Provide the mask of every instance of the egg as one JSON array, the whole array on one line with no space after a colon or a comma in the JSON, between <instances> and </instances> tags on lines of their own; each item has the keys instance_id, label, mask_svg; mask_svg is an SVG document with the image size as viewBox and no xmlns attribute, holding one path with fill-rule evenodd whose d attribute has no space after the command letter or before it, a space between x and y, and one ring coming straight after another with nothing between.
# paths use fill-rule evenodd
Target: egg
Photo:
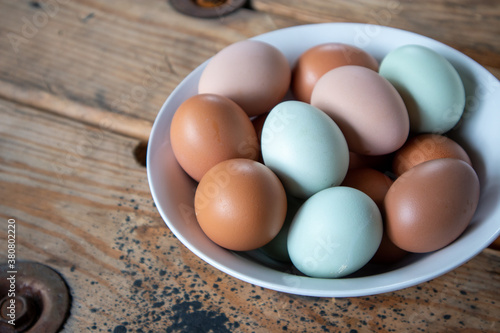
<instances>
[{"instance_id":1,"label":"egg","mask_svg":"<svg viewBox=\"0 0 500 333\"><path fill-rule=\"evenodd\" d=\"M390 153L401 147L405 142L409 133L409 118L404 102L394 87L385 79L377 73L367 68L359 66L343 66L332 70L322 76L315 85L312 93L311 104L325 112L335 121L342 131L346 139L350 151L365 155L381 155Z\"/></svg>"},{"instance_id":2,"label":"egg","mask_svg":"<svg viewBox=\"0 0 500 333\"><path fill-rule=\"evenodd\" d=\"M344 178L348 168L349 160L349 153L346 141L342 133L333 120L320 110L306 103L298 101L284 101L273 108L266 119L262 130L261 143L262 154L265 165L275 172L282 182L287 192L296 197L304 199L323 189L340 184Z\"/></svg>"},{"instance_id":3,"label":"egg","mask_svg":"<svg viewBox=\"0 0 500 333\"><path fill-rule=\"evenodd\" d=\"M385 216L384 199L393 182L388 176L381 172L371 168L365 168L350 169L341 185L351 187L359 190L366 194L374 201L381 212L383 220ZM379 247L370 262L387 264L396 262L406 256L407 252L401 249L394 244L387 235L384 228L383 236Z\"/></svg>"},{"instance_id":4,"label":"egg","mask_svg":"<svg viewBox=\"0 0 500 333\"><path fill-rule=\"evenodd\" d=\"M350 274L360 269L371 259L379 246L382 236L382 218L375 202L362 192L351 187L336 186L318 192L305 201L296 214L290 227L287 241L289 255L294 266L303 273L311 277L324 278L339 278Z\"/></svg>"},{"instance_id":5,"label":"egg","mask_svg":"<svg viewBox=\"0 0 500 333\"><path fill-rule=\"evenodd\" d=\"M287 59L280 50L273 46L264 42L253 40L244 40L227 46L211 58L202 72L198 85L198 93L209 93L222 95L236 102L250 116L256 116L267 112L282 100L289 89L291 78L291 69Z\"/></svg>"},{"instance_id":6,"label":"egg","mask_svg":"<svg viewBox=\"0 0 500 333\"><path fill-rule=\"evenodd\" d=\"M463 160L472 166L471 160L465 150L457 143L451 139L445 136L437 134L420 134L408 140L401 149L398 150L393 159L392 165L392 169L395 175L398 176L402 174L412 167L423 162L433 159L442 158L457 158Z\"/></svg>"},{"instance_id":7,"label":"egg","mask_svg":"<svg viewBox=\"0 0 500 333\"><path fill-rule=\"evenodd\" d=\"M383 202L386 194L393 182L388 176L381 172L371 168L350 169L341 185L356 188L369 196L377 205L382 211L384 206Z\"/></svg>"},{"instance_id":8,"label":"egg","mask_svg":"<svg viewBox=\"0 0 500 333\"><path fill-rule=\"evenodd\" d=\"M196 217L201 228L208 238L224 248L236 251L247 251L256 249L263 246L269 242L278 234L282 227L285 219L287 208L287 203L285 191L280 181L272 171L261 163L247 159L231 159L222 162L211 168L203 177L198 185L195 193L194 204Z\"/></svg>"},{"instance_id":9,"label":"egg","mask_svg":"<svg viewBox=\"0 0 500 333\"><path fill-rule=\"evenodd\" d=\"M291 85L293 94L296 99L303 102L310 103L312 91L314 86L321 76L333 69L341 66L352 65L364 66L378 72L378 63L376 59L368 53L361 49L347 44L330 42L318 45L306 50L299 58L292 71L292 83Z\"/></svg>"},{"instance_id":10,"label":"egg","mask_svg":"<svg viewBox=\"0 0 500 333\"><path fill-rule=\"evenodd\" d=\"M458 72L448 60L435 51L427 47L419 45L404 45L388 53L383 59L380 65L379 73L393 84L402 96L409 112L411 131L415 133L429 133L442 134L453 128L458 122L463 114L466 100L464 87Z\"/></svg>"},{"instance_id":11,"label":"egg","mask_svg":"<svg viewBox=\"0 0 500 333\"><path fill-rule=\"evenodd\" d=\"M423 253L438 250L448 245L460 236L469 224L477 207L479 196L479 180L473 168L462 160L450 158L440 158L421 163L413 167L397 178L389 190L384 201L386 216L386 230L391 241L399 247L410 252Z\"/></svg>"},{"instance_id":12,"label":"egg","mask_svg":"<svg viewBox=\"0 0 500 333\"><path fill-rule=\"evenodd\" d=\"M180 105L173 117L170 130L170 138L173 151L176 158L181 167L196 181L200 181L203 175L212 167L218 163L231 158L245 158L257 160L260 154L260 148L256 133L251 121L243 110L236 103L225 97L212 94L199 94L189 98Z\"/></svg>"}]
</instances>

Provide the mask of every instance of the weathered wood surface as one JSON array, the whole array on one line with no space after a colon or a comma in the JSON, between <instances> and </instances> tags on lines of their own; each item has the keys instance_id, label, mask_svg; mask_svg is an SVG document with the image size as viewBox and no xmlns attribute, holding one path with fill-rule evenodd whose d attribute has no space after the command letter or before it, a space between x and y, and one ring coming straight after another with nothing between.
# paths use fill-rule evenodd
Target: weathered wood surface
<instances>
[{"instance_id":1,"label":"weathered wood surface","mask_svg":"<svg viewBox=\"0 0 500 333\"><path fill-rule=\"evenodd\" d=\"M204 20L192 18L173 11L166 1L152 0L138 2L132 1L55 1L1 0L0 8L0 97L43 109L50 109L50 105L54 105L50 111L88 122L99 126L106 113L110 113L109 120L115 124L112 130L141 139L147 139L149 131L158 111L169 94L187 74L226 45L295 22L278 18L274 20L267 15L243 9L232 15L214 20ZM136 129L129 129L135 123ZM41 99L36 95L45 95Z\"/></svg>"},{"instance_id":2,"label":"weathered wood surface","mask_svg":"<svg viewBox=\"0 0 500 333\"><path fill-rule=\"evenodd\" d=\"M6 220L16 218L18 259L44 263L61 273L70 288L72 299L71 313L64 327L64 332L159 332L223 332L227 331L262 332L286 330L296 332L331 331L380 331L499 332L500 325L500 253L489 248L466 264L439 278L401 291L368 297L335 299L300 297L255 287L224 274L199 259L182 245L165 225L153 204L144 167L135 160L134 153L147 138L151 124L166 97L189 72L227 44L268 31L297 24L330 21L376 22L366 14L386 8L393 2L339 1L251 1L257 11L242 9L226 17L208 20L190 18L172 11L166 0L127 1L55 1L0 0L0 249L6 249ZM498 21L499 11L493 1L469 2L441 1L428 3L401 1L402 10L391 17L390 25L425 34L457 48L477 60L495 74L499 73ZM6 261L6 251L0 251L0 264Z\"/></svg>"},{"instance_id":3,"label":"weathered wood surface","mask_svg":"<svg viewBox=\"0 0 500 333\"><path fill-rule=\"evenodd\" d=\"M278 1L256 0L251 4L262 12L241 9L234 14L213 20L198 19L179 14L172 10L166 1L150 0L138 3L131 1L30 1L1 0L0 5L0 97L77 119L98 126L113 123L109 130L146 140L157 112L168 95L187 74L227 44L265 32L297 24L340 21L367 22L403 28L429 36L455 47L472 57L500 77L499 10L495 1L485 1L480 5L443 2L439 6L433 2L424 5L419 2L399 1L352 2L348 1Z\"/></svg>"}]
</instances>

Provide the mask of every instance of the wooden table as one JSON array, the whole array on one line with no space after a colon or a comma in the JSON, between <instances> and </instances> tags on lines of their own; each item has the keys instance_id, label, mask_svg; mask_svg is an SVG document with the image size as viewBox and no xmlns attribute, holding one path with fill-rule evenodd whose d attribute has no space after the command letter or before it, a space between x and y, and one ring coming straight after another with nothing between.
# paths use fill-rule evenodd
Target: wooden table
<instances>
[{"instance_id":1,"label":"wooden table","mask_svg":"<svg viewBox=\"0 0 500 333\"><path fill-rule=\"evenodd\" d=\"M80 1L60 0L33 1L0 0L0 222L0 264L7 260L6 221L15 218L17 230L17 260L40 262L55 269L66 280L72 299L71 312L64 326L64 332L226 332L230 331L357 332L373 331L500 332L500 253L490 247L465 264L443 276L411 288L375 296L354 298L312 298L284 294L245 283L211 267L185 248L168 229L156 210L148 186L144 164L146 142L155 116L168 95L187 74L226 45L268 31L304 23L348 21L374 23L406 29L437 39L472 57L498 77L500 73L500 7L495 0L467 1L440 1L380 0L376 1L258 0L230 15L213 19L192 18L175 12L166 0L123 1L85 0Z\"/></svg>"}]
</instances>

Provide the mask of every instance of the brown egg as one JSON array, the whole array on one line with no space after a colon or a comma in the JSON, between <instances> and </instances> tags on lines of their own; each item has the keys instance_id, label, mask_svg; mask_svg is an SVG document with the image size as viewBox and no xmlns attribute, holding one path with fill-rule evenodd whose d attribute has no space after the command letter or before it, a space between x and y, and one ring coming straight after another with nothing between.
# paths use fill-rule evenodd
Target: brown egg
<instances>
[{"instance_id":1,"label":"brown egg","mask_svg":"<svg viewBox=\"0 0 500 333\"><path fill-rule=\"evenodd\" d=\"M180 105L173 117L170 132L171 145L176 159L183 169L196 181L200 181L202 177L211 167L224 160L241 157L255 160L259 157L260 149L255 130L251 121L246 114L236 103L225 97L211 94L199 94L188 99Z\"/></svg>"},{"instance_id":2,"label":"brown egg","mask_svg":"<svg viewBox=\"0 0 500 333\"><path fill-rule=\"evenodd\" d=\"M290 87L291 69L287 59L279 49L267 43L254 40L243 40L230 45L218 52L209 62L203 71L199 81L198 88L198 93L211 93L225 96L236 102L250 116L255 116L269 111L284 98Z\"/></svg>"},{"instance_id":3,"label":"brown egg","mask_svg":"<svg viewBox=\"0 0 500 333\"><path fill-rule=\"evenodd\" d=\"M371 168L360 168L349 170L341 185L355 188L365 193L376 203L380 210L383 210L383 204L385 196L393 181L387 176L381 172Z\"/></svg>"},{"instance_id":4,"label":"brown egg","mask_svg":"<svg viewBox=\"0 0 500 333\"><path fill-rule=\"evenodd\" d=\"M358 168L349 170L341 186L347 186L355 188L365 193L376 203L380 210L384 219L385 219L384 199L386 194L393 182L390 178L381 172L370 168ZM406 255L407 251L402 250L393 243L387 235L384 226L384 231L381 243L371 262L388 264L398 261Z\"/></svg>"},{"instance_id":5,"label":"brown egg","mask_svg":"<svg viewBox=\"0 0 500 333\"><path fill-rule=\"evenodd\" d=\"M279 179L269 168L262 164L248 159L233 159L219 163L208 171L198 185L195 195L195 213L201 228L212 241L225 248L237 251L244 251L256 249L270 242L279 232L283 225L287 209L287 201L285 191Z\"/></svg>"},{"instance_id":6,"label":"brown egg","mask_svg":"<svg viewBox=\"0 0 500 333\"><path fill-rule=\"evenodd\" d=\"M472 165L469 157L463 148L453 140L445 136L436 134L421 134L409 139L395 154L392 165L393 172L398 176L417 164L430 160L440 158L455 158L460 159Z\"/></svg>"},{"instance_id":7,"label":"brown egg","mask_svg":"<svg viewBox=\"0 0 500 333\"><path fill-rule=\"evenodd\" d=\"M437 250L446 246L459 237L469 224L476 209L479 198L479 180L473 168L464 161L450 158L442 158L424 162L415 166L403 174L393 183L386 196L384 202L386 214L386 228L388 236L398 247L411 252L423 253Z\"/></svg>"},{"instance_id":8,"label":"brown egg","mask_svg":"<svg viewBox=\"0 0 500 333\"><path fill-rule=\"evenodd\" d=\"M292 74L292 91L296 99L310 104L311 95L313 88L316 83L322 75L331 70L338 67L348 65L354 65L363 66L378 72L378 62L369 54L363 50L350 45L339 43L327 43L315 46L309 49L302 54L295 65Z\"/></svg>"}]
</instances>

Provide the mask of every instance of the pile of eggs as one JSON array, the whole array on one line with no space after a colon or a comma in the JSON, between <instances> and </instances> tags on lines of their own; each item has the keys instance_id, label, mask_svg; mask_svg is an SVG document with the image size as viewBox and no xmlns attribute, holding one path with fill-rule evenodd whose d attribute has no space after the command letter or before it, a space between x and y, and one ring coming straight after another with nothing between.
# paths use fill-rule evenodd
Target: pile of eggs
<instances>
[{"instance_id":1,"label":"pile of eggs","mask_svg":"<svg viewBox=\"0 0 500 333\"><path fill-rule=\"evenodd\" d=\"M371 261L377 263L394 263L409 253L425 253L443 248L459 237L471 221L479 200L479 180L464 149L444 134L459 123L465 108L465 91L459 75L446 59L431 49L417 45L406 45L389 52L380 63L368 53L354 46L332 42L315 46L305 51L292 66L280 50L264 42L247 40L228 46L215 55L205 67L199 80L198 93L184 101L175 112L170 129L171 144L176 159L185 172L198 183L194 199L196 217L202 230L216 244L233 251L260 250L274 259L291 263L303 274L314 277L333 278L346 276L358 270Z\"/></svg>"}]
</instances>

